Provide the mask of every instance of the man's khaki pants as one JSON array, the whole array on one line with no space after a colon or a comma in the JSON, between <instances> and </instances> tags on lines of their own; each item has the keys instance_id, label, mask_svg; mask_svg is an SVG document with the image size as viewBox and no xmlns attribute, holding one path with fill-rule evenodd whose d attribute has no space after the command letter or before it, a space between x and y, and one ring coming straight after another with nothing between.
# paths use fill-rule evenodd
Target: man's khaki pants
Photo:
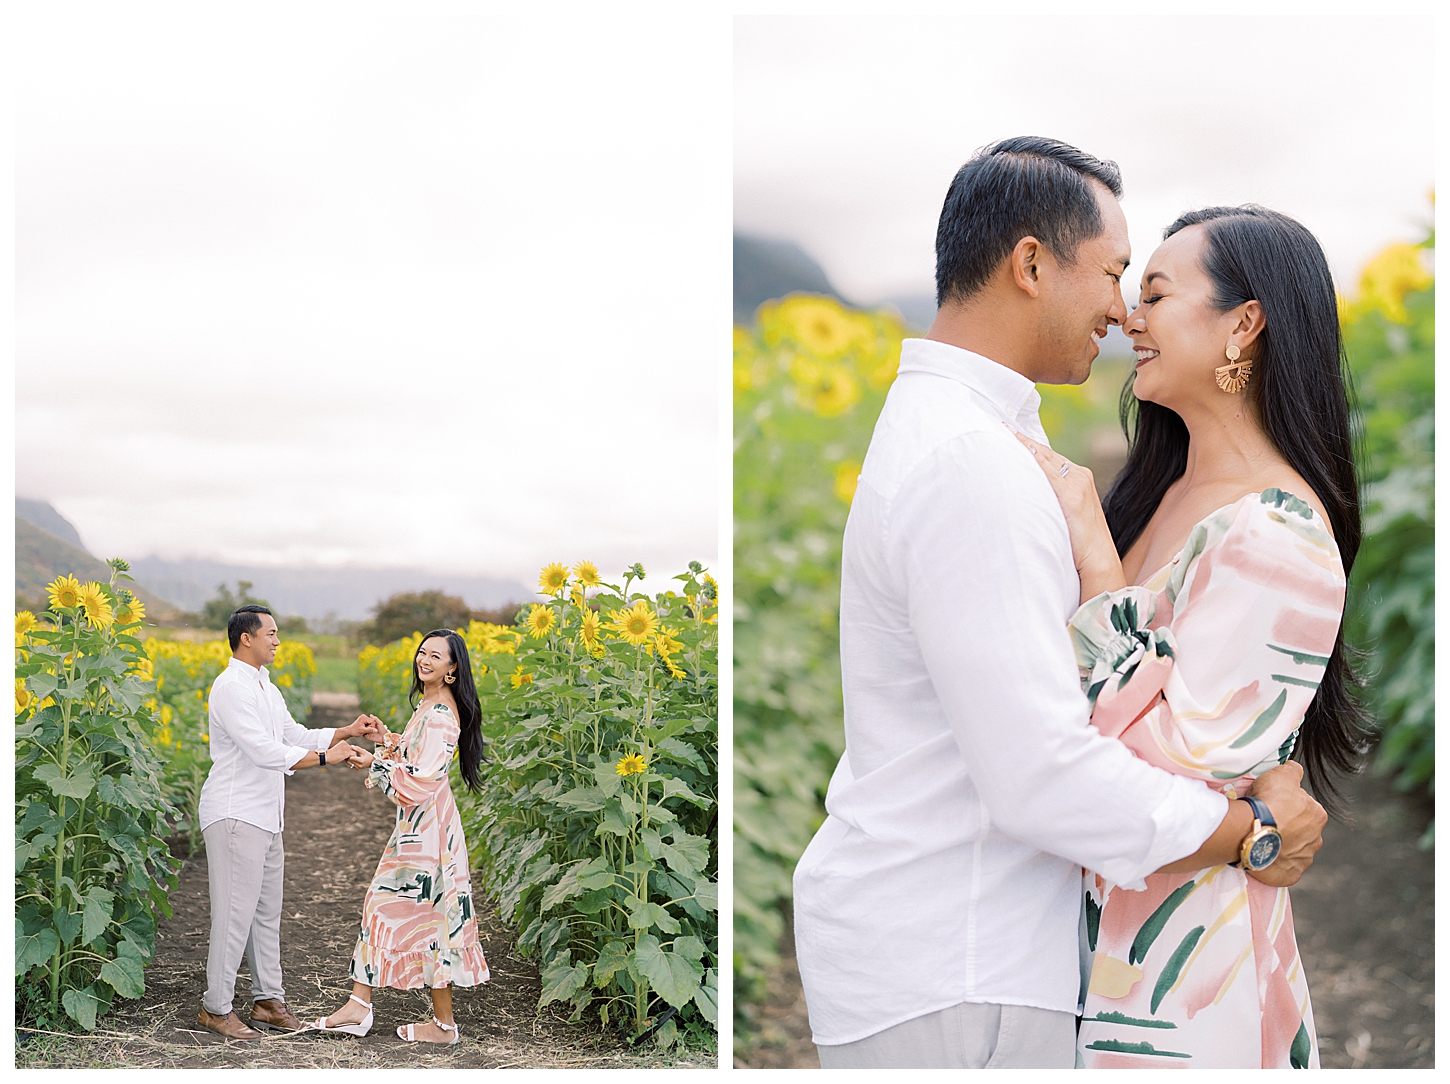
<instances>
[{"instance_id":1,"label":"man's khaki pants","mask_svg":"<svg viewBox=\"0 0 1450 1084\"><path fill-rule=\"evenodd\" d=\"M252 1000L285 999L280 956L280 926L283 878L283 837L240 820L228 819L209 824L203 831L208 861L211 922L207 969L207 989L203 998L203 1008L219 1017L231 1013L238 971L244 952L249 964L252 977Z\"/></svg>"},{"instance_id":2,"label":"man's khaki pants","mask_svg":"<svg viewBox=\"0 0 1450 1084\"><path fill-rule=\"evenodd\" d=\"M1074 1014L1031 1007L982 1003L962 1003L894 1026L860 1040L846 1044L817 1047L822 1069L887 1069L1074 1068L1077 1029Z\"/></svg>"}]
</instances>

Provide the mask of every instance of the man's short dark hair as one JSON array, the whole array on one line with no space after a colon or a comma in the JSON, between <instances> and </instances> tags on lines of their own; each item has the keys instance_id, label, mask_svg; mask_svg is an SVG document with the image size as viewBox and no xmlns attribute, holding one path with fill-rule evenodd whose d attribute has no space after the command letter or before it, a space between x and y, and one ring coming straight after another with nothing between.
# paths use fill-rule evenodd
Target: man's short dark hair
<instances>
[{"instance_id":1,"label":"man's short dark hair","mask_svg":"<svg viewBox=\"0 0 1450 1084\"><path fill-rule=\"evenodd\" d=\"M936 237L938 306L949 300L964 300L982 288L1023 236L1036 236L1058 260L1072 264L1081 244L1102 234L1103 220L1090 181L1096 180L1121 199L1121 178L1117 164L1096 158L1060 141L1041 137L1015 137L982 148L956 173L944 203Z\"/></svg>"},{"instance_id":2,"label":"man's short dark hair","mask_svg":"<svg viewBox=\"0 0 1450 1084\"><path fill-rule=\"evenodd\" d=\"M255 635L261 627L260 614L272 615L272 611L265 606L250 604L239 608L233 613L228 622L227 631L231 650L235 651L239 646L242 634Z\"/></svg>"}]
</instances>

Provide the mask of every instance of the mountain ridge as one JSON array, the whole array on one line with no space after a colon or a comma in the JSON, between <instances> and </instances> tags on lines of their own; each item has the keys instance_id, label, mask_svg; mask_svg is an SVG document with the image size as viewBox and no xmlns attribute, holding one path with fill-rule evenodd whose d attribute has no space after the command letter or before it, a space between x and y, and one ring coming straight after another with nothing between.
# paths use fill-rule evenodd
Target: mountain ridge
<instances>
[{"instance_id":1,"label":"mountain ridge","mask_svg":"<svg viewBox=\"0 0 1450 1084\"><path fill-rule=\"evenodd\" d=\"M146 604L150 615L162 620L200 611L204 603L215 596L218 585L249 581L252 596L266 599L281 616L300 616L310 621L358 621L368 618L376 604L401 591L441 590L464 599L473 610L486 610L534 599L536 592L522 584L500 577L447 573L404 567L330 569L236 565L203 559L172 560L153 555L128 561L137 583L126 583ZM60 575L73 574L83 580L109 580L110 568L85 548L75 527L48 502L16 498L16 598L21 607L46 606L44 586Z\"/></svg>"}]
</instances>

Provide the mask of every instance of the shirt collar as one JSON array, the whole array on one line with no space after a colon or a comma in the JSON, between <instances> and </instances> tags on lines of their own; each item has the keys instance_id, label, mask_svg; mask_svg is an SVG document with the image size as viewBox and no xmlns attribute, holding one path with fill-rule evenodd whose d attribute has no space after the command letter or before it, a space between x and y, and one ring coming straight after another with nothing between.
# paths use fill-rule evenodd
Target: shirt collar
<instances>
[{"instance_id":1,"label":"shirt collar","mask_svg":"<svg viewBox=\"0 0 1450 1084\"><path fill-rule=\"evenodd\" d=\"M903 341L898 373L917 372L940 376L968 386L994 407L1004 421L1031 422L1036 429L1041 398L1032 381L1003 365L979 354L936 340L908 338Z\"/></svg>"},{"instance_id":2,"label":"shirt collar","mask_svg":"<svg viewBox=\"0 0 1450 1084\"><path fill-rule=\"evenodd\" d=\"M265 666L255 668L234 656L229 659L228 669L237 669L249 678L257 678L266 683L269 679L268 671Z\"/></svg>"}]
</instances>

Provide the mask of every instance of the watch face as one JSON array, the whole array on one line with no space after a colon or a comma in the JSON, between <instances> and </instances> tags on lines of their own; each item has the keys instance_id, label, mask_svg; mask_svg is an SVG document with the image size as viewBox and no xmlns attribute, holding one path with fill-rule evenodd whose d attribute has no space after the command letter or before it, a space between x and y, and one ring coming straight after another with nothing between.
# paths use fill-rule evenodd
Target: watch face
<instances>
[{"instance_id":1,"label":"watch face","mask_svg":"<svg viewBox=\"0 0 1450 1084\"><path fill-rule=\"evenodd\" d=\"M1262 870L1271 864L1277 857L1280 852L1282 841L1280 835L1276 832L1270 832L1261 836L1253 842L1250 848L1247 865L1253 870Z\"/></svg>"}]
</instances>

